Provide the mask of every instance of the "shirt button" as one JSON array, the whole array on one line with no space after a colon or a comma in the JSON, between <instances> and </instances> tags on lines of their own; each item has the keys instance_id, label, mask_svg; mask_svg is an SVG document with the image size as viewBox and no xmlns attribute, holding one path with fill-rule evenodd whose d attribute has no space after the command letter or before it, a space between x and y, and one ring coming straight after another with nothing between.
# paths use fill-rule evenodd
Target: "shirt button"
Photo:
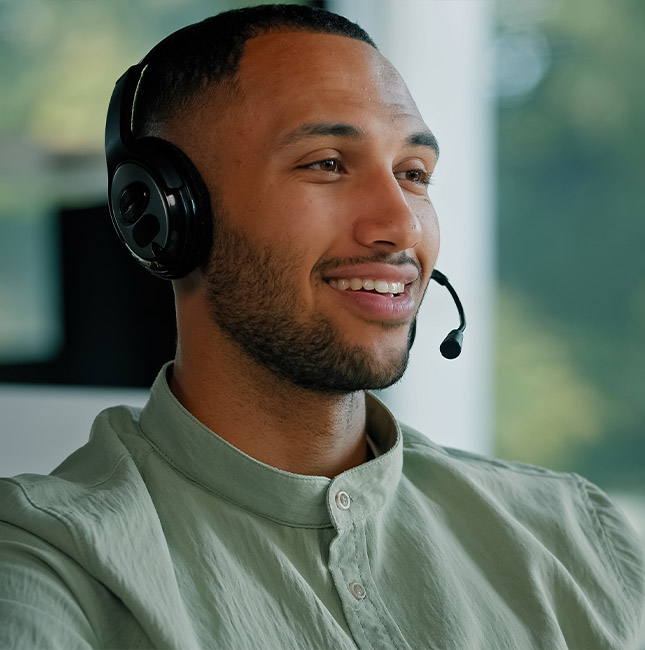
<instances>
[{"instance_id":1,"label":"shirt button","mask_svg":"<svg viewBox=\"0 0 645 650\"><path fill-rule=\"evenodd\" d=\"M362 584L355 582L349 583L349 588L350 592L355 599L359 601L363 600L366 596L366 591Z\"/></svg>"},{"instance_id":2,"label":"shirt button","mask_svg":"<svg viewBox=\"0 0 645 650\"><path fill-rule=\"evenodd\" d=\"M335 496L335 500L337 507L341 510L347 510L350 508L351 500L347 492L343 491L339 491Z\"/></svg>"}]
</instances>

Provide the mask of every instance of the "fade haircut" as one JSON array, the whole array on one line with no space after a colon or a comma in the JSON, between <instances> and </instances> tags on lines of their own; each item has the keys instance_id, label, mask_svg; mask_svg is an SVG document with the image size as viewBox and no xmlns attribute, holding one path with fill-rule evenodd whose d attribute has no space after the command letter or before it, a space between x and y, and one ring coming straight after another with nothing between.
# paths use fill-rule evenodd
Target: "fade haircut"
<instances>
[{"instance_id":1,"label":"fade haircut","mask_svg":"<svg viewBox=\"0 0 645 650\"><path fill-rule=\"evenodd\" d=\"M246 42L259 35L273 31L299 31L340 35L363 41L376 48L370 36L358 25L334 13L301 5L285 4L273 4L249 7L224 12L179 30L162 41L146 57L148 63L137 90L132 120L134 136L162 135L165 123L196 99L198 95L211 86L224 83L228 89L234 90L236 77Z\"/></svg>"}]
</instances>

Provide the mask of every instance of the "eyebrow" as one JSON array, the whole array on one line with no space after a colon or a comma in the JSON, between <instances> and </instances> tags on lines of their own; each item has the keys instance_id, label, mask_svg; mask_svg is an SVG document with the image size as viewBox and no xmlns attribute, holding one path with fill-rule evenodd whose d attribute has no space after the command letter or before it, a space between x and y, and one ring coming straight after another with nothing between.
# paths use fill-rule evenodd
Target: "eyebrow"
<instances>
[{"instance_id":1,"label":"eyebrow","mask_svg":"<svg viewBox=\"0 0 645 650\"><path fill-rule=\"evenodd\" d=\"M420 146L427 147L433 150L438 158L439 154L439 144L433 133L429 131L423 131L412 134L406 138L406 144L409 146Z\"/></svg>"},{"instance_id":2,"label":"eyebrow","mask_svg":"<svg viewBox=\"0 0 645 650\"><path fill-rule=\"evenodd\" d=\"M302 125L290 132L281 140L280 144L284 146L292 144L300 140L311 137L324 136L330 136L347 138L355 140L361 139L365 135L362 131L352 125L343 123L307 123Z\"/></svg>"},{"instance_id":3,"label":"eyebrow","mask_svg":"<svg viewBox=\"0 0 645 650\"><path fill-rule=\"evenodd\" d=\"M280 146L287 146L307 138L325 136L339 137L354 140L359 140L365 138L366 134L360 129L350 124L344 123L307 123L302 125L290 132L280 140ZM439 145L434 135L429 131L422 131L411 134L406 138L405 143L408 146L420 146L427 147L433 150L438 158L439 152Z\"/></svg>"}]
</instances>

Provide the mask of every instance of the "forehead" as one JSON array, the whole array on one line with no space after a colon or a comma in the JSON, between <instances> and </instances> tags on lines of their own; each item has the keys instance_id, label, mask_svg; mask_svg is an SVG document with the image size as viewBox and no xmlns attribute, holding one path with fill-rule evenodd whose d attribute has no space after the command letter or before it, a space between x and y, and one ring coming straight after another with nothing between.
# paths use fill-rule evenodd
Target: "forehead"
<instances>
[{"instance_id":1,"label":"forehead","mask_svg":"<svg viewBox=\"0 0 645 650\"><path fill-rule=\"evenodd\" d=\"M294 31L263 34L248 41L241 59L238 75L240 106L255 123L269 121L276 131L293 126L294 121L336 120L344 117L351 118L353 122L372 119L417 122L417 129L424 124L420 114L403 80L393 66L374 48L367 43L344 36Z\"/></svg>"}]
</instances>

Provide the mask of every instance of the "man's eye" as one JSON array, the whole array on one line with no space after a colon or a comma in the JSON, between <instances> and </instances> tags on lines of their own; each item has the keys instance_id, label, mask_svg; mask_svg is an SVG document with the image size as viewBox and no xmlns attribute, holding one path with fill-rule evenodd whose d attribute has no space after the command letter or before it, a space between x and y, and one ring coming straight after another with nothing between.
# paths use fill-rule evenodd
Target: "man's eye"
<instances>
[{"instance_id":1,"label":"man's eye","mask_svg":"<svg viewBox=\"0 0 645 650\"><path fill-rule=\"evenodd\" d=\"M336 159L330 158L312 163L306 166L311 169L312 169L330 173L336 173L341 171L341 167L340 162Z\"/></svg>"},{"instance_id":2,"label":"man's eye","mask_svg":"<svg viewBox=\"0 0 645 650\"><path fill-rule=\"evenodd\" d=\"M405 179L418 184L425 185L430 185L430 176L425 170L419 169L412 169L404 172Z\"/></svg>"}]
</instances>

